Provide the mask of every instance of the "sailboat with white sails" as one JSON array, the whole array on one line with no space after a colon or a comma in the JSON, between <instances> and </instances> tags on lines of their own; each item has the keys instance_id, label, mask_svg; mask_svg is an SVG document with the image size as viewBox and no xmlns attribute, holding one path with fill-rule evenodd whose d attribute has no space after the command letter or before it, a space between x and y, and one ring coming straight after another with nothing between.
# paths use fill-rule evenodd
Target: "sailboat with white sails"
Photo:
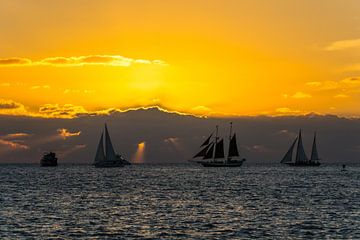
<instances>
[{"instance_id":1,"label":"sailboat with white sails","mask_svg":"<svg viewBox=\"0 0 360 240\"><path fill-rule=\"evenodd\" d=\"M129 165L131 164L120 155L116 154L111 141L110 136L108 132L107 126L105 123L105 152L104 149L104 131L101 135L99 143L97 149L95 159L93 165L96 167L122 167L125 165Z\"/></svg>"},{"instance_id":2,"label":"sailboat with white sails","mask_svg":"<svg viewBox=\"0 0 360 240\"><path fill-rule=\"evenodd\" d=\"M240 167L246 159L240 159L239 153L236 140L236 133L232 134L232 123L230 123L229 145L228 154L225 158L224 149L224 139L219 140L218 133L218 125L216 128L215 136L213 139L213 133L206 139L204 143L200 146L201 150L190 161L199 163L205 167Z\"/></svg>"},{"instance_id":3,"label":"sailboat with white sails","mask_svg":"<svg viewBox=\"0 0 360 240\"><path fill-rule=\"evenodd\" d=\"M318 155L316 140L316 131L314 134L313 144L312 146L311 157L309 160L305 152L302 141L301 129L300 128L299 134L294 141L285 155L281 161L282 164L286 164L292 166L320 166L321 163L319 161L320 159ZM297 141L297 147L295 161L293 161L293 151Z\"/></svg>"}]
</instances>

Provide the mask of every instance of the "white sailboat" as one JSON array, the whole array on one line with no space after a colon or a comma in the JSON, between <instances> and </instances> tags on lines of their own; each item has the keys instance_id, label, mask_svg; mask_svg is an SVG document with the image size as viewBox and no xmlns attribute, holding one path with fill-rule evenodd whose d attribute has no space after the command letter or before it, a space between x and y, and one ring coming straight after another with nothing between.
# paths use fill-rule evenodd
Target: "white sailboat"
<instances>
[{"instance_id":1,"label":"white sailboat","mask_svg":"<svg viewBox=\"0 0 360 240\"><path fill-rule=\"evenodd\" d=\"M318 155L316 143L316 134L315 132L314 137L311 155L310 161L308 158L305 152L302 141L301 129L300 128L299 134L294 141L285 155L281 161L282 164L286 164L292 166L320 166L320 162L319 161L320 159ZM297 146L295 161L292 160L293 152L296 142L298 143Z\"/></svg>"},{"instance_id":2,"label":"white sailboat","mask_svg":"<svg viewBox=\"0 0 360 240\"><path fill-rule=\"evenodd\" d=\"M236 133L232 134L232 122L230 126L229 143L229 148L227 157L225 157L224 148L224 140L218 138L218 126L216 126L216 130L215 137L212 141L213 134L210 135L200 147L202 147L199 153L196 154L191 161L199 163L205 167L240 167L246 159L240 159L239 151L238 151L236 139Z\"/></svg>"},{"instance_id":3,"label":"white sailboat","mask_svg":"<svg viewBox=\"0 0 360 240\"><path fill-rule=\"evenodd\" d=\"M125 165L129 165L130 163L124 159L121 155L116 154L111 141L110 136L108 132L107 126L105 123L105 152L104 149L104 131L101 135L99 143L97 149L95 159L93 165L96 167L122 167Z\"/></svg>"}]
</instances>

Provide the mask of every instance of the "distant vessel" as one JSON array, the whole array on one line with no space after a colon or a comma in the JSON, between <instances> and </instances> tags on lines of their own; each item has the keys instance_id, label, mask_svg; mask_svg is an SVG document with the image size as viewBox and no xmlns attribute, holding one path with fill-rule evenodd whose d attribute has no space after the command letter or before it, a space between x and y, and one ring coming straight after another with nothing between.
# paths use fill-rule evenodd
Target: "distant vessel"
<instances>
[{"instance_id":1,"label":"distant vessel","mask_svg":"<svg viewBox=\"0 0 360 240\"><path fill-rule=\"evenodd\" d=\"M96 167L122 167L125 165L131 165L131 163L124 159L122 156L115 153L110 137L108 131L106 123L105 125L105 153L104 150L104 138L103 140L104 133L102 133L100 139L97 150L94 163L92 164Z\"/></svg>"},{"instance_id":2,"label":"distant vessel","mask_svg":"<svg viewBox=\"0 0 360 240\"><path fill-rule=\"evenodd\" d=\"M50 152L48 153L44 153L44 154L40 161L40 165L43 167L57 166L57 161L56 154L54 152Z\"/></svg>"},{"instance_id":3,"label":"distant vessel","mask_svg":"<svg viewBox=\"0 0 360 240\"><path fill-rule=\"evenodd\" d=\"M320 159L318 155L316 141L316 133L314 133L313 145L312 148L310 161L308 158L305 152L302 141L301 130L300 130L298 135L281 161L281 163L286 164L292 166L320 166L321 163L319 161ZM296 143L298 141L296 155L294 163L292 159L293 152Z\"/></svg>"},{"instance_id":4,"label":"distant vessel","mask_svg":"<svg viewBox=\"0 0 360 240\"><path fill-rule=\"evenodd\" d=\"M246 159L241 159L238 151L236 139L236 135L235 132L232 136L232 123L230 123L229 146L228 154L225 158L224 149L224 140L218 138L218 125L216 128L215 138L212 138L213 132L200 147L202 148L200 152L195 155L191 161L196 162L200 164L205 167L240 167Z\"/></svg>"}]
</instances>

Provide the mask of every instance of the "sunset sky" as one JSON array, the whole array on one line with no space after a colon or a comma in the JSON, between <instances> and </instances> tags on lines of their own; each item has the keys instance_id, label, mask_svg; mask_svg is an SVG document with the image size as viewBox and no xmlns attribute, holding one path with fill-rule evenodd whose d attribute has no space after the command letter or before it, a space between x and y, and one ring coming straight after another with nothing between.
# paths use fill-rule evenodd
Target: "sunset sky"
<instances>
[{"instance_id":1,"label":"sunset sky","mask_svg":"<svg viewBox=\"0 0 360 240\"><path fill-rule=\"evenodd\" d=\"M158 106L166 110L205 116L264 115L300 115L309 113L328 114L351 117L360 117L360 1L356 0L199 0L109 0L105 1L87 0L64 0L60 1L38 0L1 0L0 8L0 114L11 115L27 115L51 118L71 118L83 114L106 114L112 111L141 107Z\"/></svg>"}]
</instances>

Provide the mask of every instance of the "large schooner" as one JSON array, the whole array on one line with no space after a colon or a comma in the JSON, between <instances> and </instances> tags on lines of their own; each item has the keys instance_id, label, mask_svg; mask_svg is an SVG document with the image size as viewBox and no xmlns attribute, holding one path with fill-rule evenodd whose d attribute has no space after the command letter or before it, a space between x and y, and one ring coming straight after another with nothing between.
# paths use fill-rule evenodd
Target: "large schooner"
<instances>
[{"instance_id":1,"label":"large schooner","mask_svg":"<svg viewBox=\"0 0 360 240\"><path fill-rule=\"evenodd\" d=\"M314 134L313 144L312 148L311 157L309 160L305 152L302 141L301 129L300 128L299 134L294 141L285 155L281 161L282 164L286 164L292 166L320 166L320 162L319 161L320 159L318 155L316 141L316 131ZM295 160L296 161L292 161L293 151L297 141L297 148Z\"/></svg>"},{"instance_id":2,"label":"large schooner","mask_svg":"<svg viewBox=\"0 0 360 240\"><path fill-rule=\"evenodd\" d=\"M236 139L236 133L232 134L232 123L230 123L229 146L228 154L225 158L224 149L224 140L222 139L219 140L218 133L218 125L216 128L215 136L213 139L213 133L206 139L204 143L200 146L201 150L190 161L199 163L205 167L240 167L246 159L240 159L239 151L238 151Z\"/></svg>"},{"instance_id":3,"label":"large schooner","mask_svg":"<svg viewBox=\"0 0 360 240\"><path fill-rule=\"evenodd\" d=\"M104 133L102 133L100 139L97 150L94 163L92 164L96 167L122 167L125 165L129 165L131 164L122 157L122 156L115 153L110 137L108 131L106 123L105 126L105 153L104 150L104 143L103 136L104 138Z\"/></svg>"}]
</instances>

